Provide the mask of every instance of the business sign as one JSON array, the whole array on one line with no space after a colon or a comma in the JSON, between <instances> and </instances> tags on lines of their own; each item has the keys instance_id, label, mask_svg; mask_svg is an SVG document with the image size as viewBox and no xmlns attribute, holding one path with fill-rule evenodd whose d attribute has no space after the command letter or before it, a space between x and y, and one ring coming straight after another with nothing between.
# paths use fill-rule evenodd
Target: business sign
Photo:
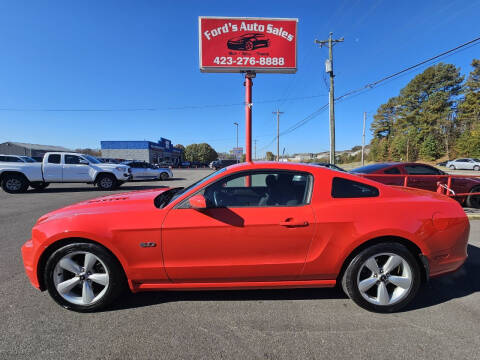
<instances>
[{"instance_id":1,"label":"business sign","mask_svg":"<svg viewBox=\"0 0 480 360\"><path fill-rule=\"evenodd\" d=\"M234 156L236 159L240 159L242 157L243 153L243 148L241 147L237 147L239 148L233 148L231 152Z\"/></svg>"},{"instance_id":2,"label":"business sign","mask_svg":"<svg viewBox=\"0 0 480 360\"><path fill-rule=\"evenodd\" d=\"M277 73L295 73L297 66L296 52L297 40L297 27L298 19L258 18L199 17L199 51L200 71L205 72L243 72L247 71Z\"/></svg>"}]
</instances>

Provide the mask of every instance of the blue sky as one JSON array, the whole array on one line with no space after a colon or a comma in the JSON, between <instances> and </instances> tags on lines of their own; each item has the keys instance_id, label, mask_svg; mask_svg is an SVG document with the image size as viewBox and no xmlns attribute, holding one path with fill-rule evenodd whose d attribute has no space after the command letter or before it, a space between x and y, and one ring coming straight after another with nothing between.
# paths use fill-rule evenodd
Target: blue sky
<instances>
[{"instance_id":1,"label":"blue sky","mask_svg":"<svg viewBox=\"0 0 480 360\"><path fill-rule=\"evenodd\" d=\"M0 142L15 141L66 146L70 148L85 147L99 148L101 140L157 140L161 137L170 138L174 144L209 142L217 151L226 151L235 145L235 122L240 122L240 144L244 138L244 91L242 74L201 74L198 68L198 16L298 17L298 72L294 74L258 74L253 86L253 138L257 140L258 155L275 150L276 122L272 113L278 106L284 113L281 118L281 129L287 128L328 102L328 92L324 80L324 64L328 51L313 44L315 39L326 39L330 31L346 40L334 48L335 92L337 96L479 36L480 2L468 0L408 1L367 0L317 1L156 1L152 0L110 1L43 1L1 0L0 5ZM338 103L336 107L337 149L346 149L361 143L362 115L367 110L369 124L378 106L396 93L424 67L376 88ZM280 140L287 153L326 151L329 147L328 110ZM460 66L464 74L469 73L471 59L480 57L480 46L474 46L442 60ZM63 109L107 111L37 111Z\"/></svg>"}]
</instances>

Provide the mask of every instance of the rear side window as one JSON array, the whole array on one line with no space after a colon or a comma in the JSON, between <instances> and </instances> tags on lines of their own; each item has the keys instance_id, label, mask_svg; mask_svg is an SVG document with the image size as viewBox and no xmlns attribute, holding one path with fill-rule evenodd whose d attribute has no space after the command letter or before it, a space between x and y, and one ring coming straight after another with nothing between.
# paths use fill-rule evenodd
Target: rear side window
<instances>
[{"instance_id":1,"label":"rear side window","mask_svg":"<svg viewBox=\"0 0 480 360\"><path fill-rule=\"evenodd\" d=\"M377 188L358 182L338 177L334 177L332 183L332 189L331 194L333 198L354 198L375 197L379 196L379 192Z\"/></svg>"},{"instance_id":2,"label":"rear side window","mask_svg":"<svg viewBox=\"0 0 480 360\"><path fill-rule=\"evenodd\" d=\"M439 175L440 173L438 170L432 167L423 165L406 165L405 168L408 174L415 175Z\"/></svg>"},{"instance_id":3,"label":"rear side window","mask_svg":"<svg viewBox=\"0 0 480 360\"><path fill-rule=\"evenodd\" d=\"M61 156L62 155L56 154L52 154L48 156L48 163L60 164Z\"/></svg>"}]
</instances>

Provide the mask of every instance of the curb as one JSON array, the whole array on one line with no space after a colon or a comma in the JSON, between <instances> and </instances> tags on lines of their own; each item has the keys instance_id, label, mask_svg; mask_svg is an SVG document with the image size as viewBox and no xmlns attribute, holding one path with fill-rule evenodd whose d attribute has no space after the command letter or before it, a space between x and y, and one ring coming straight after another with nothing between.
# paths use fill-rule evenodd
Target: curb
<instances>
[{"instance_id":1,"label":"curb","mask_svg":"<svg viewBox=\"0 0 480 360\"><path fill-rule=\"evenodd\" d=\"M480 220L480 214L467 214L468 219L471 220Z\"/></svg>"}]
</instances>

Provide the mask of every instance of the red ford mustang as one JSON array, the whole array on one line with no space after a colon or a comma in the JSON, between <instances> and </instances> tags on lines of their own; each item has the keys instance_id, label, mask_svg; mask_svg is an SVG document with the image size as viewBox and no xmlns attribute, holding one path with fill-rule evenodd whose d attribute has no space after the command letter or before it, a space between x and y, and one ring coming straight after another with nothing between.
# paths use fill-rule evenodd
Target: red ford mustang
<instances>
[{"instance_id":1,"label":"red ford mustang","mask_svg":"<svg viewBox=\"0 0 480 360\"><path fill-rule=\"evenodd\" d=\"M458 202L442 195L416 189L389 186L353 175L316 166L269 162L240 164L221 169L187 188L158 189L113 195L83 202L46 214L38 220L32 232L32 237L22 248L25 269L33 285L42 290L47 289L54 300L64 307L78 311L90 311L98 309L115 299L126 286L133 292L149 290L185 290L332 287L340 283L347 295L359 305L371 311L390 312L399 310L414 298L421 284L430 277L454 271L464 264L470 224Z\"/></svg>"}]
</instances>

